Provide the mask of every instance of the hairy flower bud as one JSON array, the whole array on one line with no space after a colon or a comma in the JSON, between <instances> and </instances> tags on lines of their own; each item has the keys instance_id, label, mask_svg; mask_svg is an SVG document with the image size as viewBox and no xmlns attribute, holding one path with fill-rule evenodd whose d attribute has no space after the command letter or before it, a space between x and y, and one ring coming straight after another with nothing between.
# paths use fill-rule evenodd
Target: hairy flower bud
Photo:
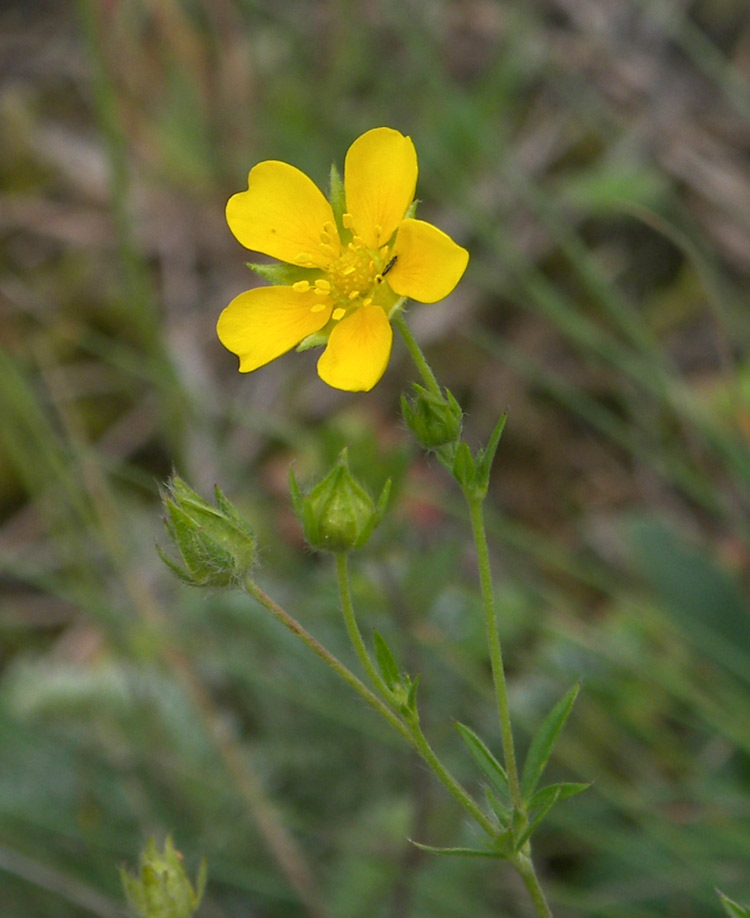
<instances>
[{"instance_id":1,"label":"hairy flower bud","mask_svg":"<svg viewBox=\"0 0 750 918\"><path fill-rule=\"evenodd\" d=\"M449 390L445 389L445 396L436 394L415 383L413 387L413 396L410 400L402 396L402 414L407 425L423 448L430 450L456 443L461 435L463 413L459 405Z\"/></svg>"},{"instance_id":2,"label":"hairy flower bud","mask_svg":"<svg viewBox=\"0 0 750 918\"><path fill-rule=\"evenodd\" d=\"M290 469L290 486L294 507L302 524L306 539L311 547L322 551L343 552L360 548L364 545L382 517L390 490L390 479L386 484L376 506L369 494L352 476L348 466L347 453L345 448L330 473L306 495L302 494L293 474Z\"/></svg>"},{"instance_id":3,"label":"hairy flower bud","mask_svg":"<svg viewBox=\"0 0 750 918\"><path fill-rule=\"evenodd\" d=\"M181 855L174 847L172 839L167 837L163 852L159 851L153 839L149 840L140 857L138 872L133 876L122 868L120 873L127 900L134 914L140 918L192 918L200 903L206 882L206 861L202 861L194 889L185 872Z\"/></svg>"},{"instance_id":4,"label":"hairy flower bud","mask_svg":"<svg viewBox=\"0 0 750 918\"><path fill-rule=\"evenodd\" d=\"M163 505L166 512L164 524L185 565L184 570L168 558L157 544L157 550L161 558L180 579L193 586L210 587L223 587L237 584L250 573L256 558L256 539L250 526L216 486L215 491L216 507L208 503L175 475L170 481L163 495Z\"/></svg>"}]
</instances>

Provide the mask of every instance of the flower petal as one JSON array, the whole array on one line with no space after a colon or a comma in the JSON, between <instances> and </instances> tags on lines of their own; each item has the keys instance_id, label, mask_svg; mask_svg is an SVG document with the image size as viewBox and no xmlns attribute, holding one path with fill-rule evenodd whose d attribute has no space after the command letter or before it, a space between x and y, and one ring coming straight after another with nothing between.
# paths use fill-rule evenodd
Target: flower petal
<instances>
[{"instance_id":1,"label":"flower petal","mask_svg":"<svg viewBox=\"0 0 750 918\"><path fill-rule=\"evenodd\" d=\"M226 207L226 219L231 230L240 243L247 248L293 264L299 264L298 255L309 257L308 266L325 267L339 254L339 241L336 232L331 240L333 253L321 249L321 235L326 224L336 226L331 206L312 180L294 166L278 161L264 161L254 167L248 175L248 190L231 196Z\"/></svg>"},{"instance_id":2,"label":"flower petal","mask_svg":"<svg viewBox=\"0 0 750 918\"><path fill-rule=\"evenodd\" d=\"M321 298L311 290L303 293L296 292L291 287L274 286L256 288L239 295L222 311L217 324L217 334L223 346L240 357L239 372L249 372L268 363L293 348L309 335L321 329L328 321L331 311L331 305L326 303L325 309L313 312L313 306L321 306Z\"/></svg>"},{"instance_id":3,"label":"flower petal","mask_svg":"<svg viewBox=\"0 0 750 918\"><path fill-rule=\"evenodd\" d=\"M318 373L322 380L332 387L348 391L370 391L381 378L388 364L392 341L392 329L382 307L371 305L361 307L340 322L330 334L327 347L318 362Z\"/></svg>"},{"instance_id":4,"label":"flower petal","mask_svg":"<svg viewBox=\"0 0 750 918\"><path fill-rule=\"evenodd\" d=\"M386 243L398 226L414 198L418 171L416 151L410 138L389 127L371 129L353 142L346 155L344 179L346 206L353 219L354 229L368 247L375 249Z\"/></svg>"},{"instance_id":5,"label":"flower petal","mask_svg":"<svg viewBox=\"0 0 750 918\"><path fill-rule=\"evenodd\" d=\"M435 302L445 297L453 290L465 271L469 258L468 251L456 243L446 234L429 223L414 219L407 219L402 222L392 251L395 261L387 276L388 284L395 293L426 303Z\"/></svg>"}]
</instances>

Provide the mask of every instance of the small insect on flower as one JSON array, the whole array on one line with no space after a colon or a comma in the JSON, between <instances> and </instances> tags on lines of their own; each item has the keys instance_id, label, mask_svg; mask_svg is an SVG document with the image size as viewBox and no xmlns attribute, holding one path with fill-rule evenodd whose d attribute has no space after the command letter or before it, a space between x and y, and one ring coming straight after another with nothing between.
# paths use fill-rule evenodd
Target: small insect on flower
<instances>
[{"instance_id":1,"label":"small insect on flower","mask_svg":"<svg viewBox=\"0 0 750 918\"><path fill-rule=\"evenodd\" d=\"M389 273L395 264L397 260L398 256L393 256L381 273L381 276L384 277Z\"/></svg>"},{"instance_id":2,"label":"small insect on flower","mask_svg":"<svg viewBox=\"0 0 750 918\"><path fill-rule=\"evenodd\" d=\"M356 139L346 154L343 183L333 169L331 204L308 177L294 166L278 161L262 161L250 171L247 190L231 196L225 212L230 229L243 246L280 260L284 265L252 266L273 285L243 292L226 307L218 320L217 333L224 346L240 358L240 372L255 371L293 348L326 345L317 365L319 376L332 387L350 391L369 391L379 380L387 367L392 345L391 319L407 297L428 304L445 298L461 279L470 254L435 226L413 217L418 168L415 148L410 138L390 128L374 128Z\"/></svg>"}]
</instances>

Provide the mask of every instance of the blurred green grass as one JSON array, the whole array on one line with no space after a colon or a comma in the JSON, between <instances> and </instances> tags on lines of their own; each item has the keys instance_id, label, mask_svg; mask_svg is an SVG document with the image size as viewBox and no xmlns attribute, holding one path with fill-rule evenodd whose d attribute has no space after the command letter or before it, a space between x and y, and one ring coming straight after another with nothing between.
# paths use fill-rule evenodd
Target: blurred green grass
<instances>
[{"instance_id":1,"label":"blurred green grass","mask_svg":"<svg viewBox=\"0 0 750 918\"><path fill-rule=\"evenodd\" d=\"M260 158L287 159L322 182L359 132L383 123L412 134L420 157L420 211L472 251L468 275L446 303L410 309L411 320L437 371L468 409L467 437L478 444L506 405L511 411L494 478L490 533L520 744L575 678L585 685L553 767L563 776L595 783L585 795L560 807L535 846L558 915L627 918L719 915L715 885L739 901L750 901L749 574L750 315L749 24L745 0L468 2L103 2L72 5L5 3L0 15L0 405L0 898L3 918L120 914L117 865L134 862L146 834L172 832L190 867L209 858L206 918L305 914L226 769L216 737L230 736L299 846L334 916L525 915L522 891L495 865L429 859L405 840L454 845L468 836L459 813L381 725L242 597L195 594L172 583L152 549L160 528L157 486L174 468L206 493L215 480L245 510L260 533L263 583L319 637L348 659L328 565L304 551L285 491L288 464L314 478L347 443L353 466L375 491L392 474L398 499L374 546L354 567L363 627L381 630L422 678L427 729L460 777L476 780L453 735L455 718L495 737L489 677L461 507L439 468L416 457L397 418L398 394L414 375L401 348L374 393L352 396L328 390L314 375L314 354L291 355L247 378L214 338L219 309L250 283L243 252L223 224L223 205Z\"/></svg>"}]
</instances>

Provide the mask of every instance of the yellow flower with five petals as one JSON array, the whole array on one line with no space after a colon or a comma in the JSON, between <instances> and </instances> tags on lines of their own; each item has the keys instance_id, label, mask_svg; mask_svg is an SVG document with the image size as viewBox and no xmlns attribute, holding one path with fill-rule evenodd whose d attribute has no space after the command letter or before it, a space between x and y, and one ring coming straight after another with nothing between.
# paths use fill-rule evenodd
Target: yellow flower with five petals
<instances>
[{"instance_id":1,"label":"yellow flower with five petals","mask_svg":"<svg viewBox=\"0 0 750 918\"><path fill-rule=\"evenodd\" d=\"M216 331L223 345L240 358L240 372L254 371L294 348L326 344L317 366L319 375L329 386L349 391L368 391L379 381L387 366L393 341L390 318L407 297L428 304L446 297L460 280L468 262L468 252L439 229L412 216L418 171L416 151L410 138L384 126L367 131L353 143L346 154L343 185L333 169L330 204L312 180L292 165L277 161L260 162L249 173L248 190L231 196L226 209L227 223L241 245L286 263L278 266L254 266L258 272L273 280L275 285L255 288L240 294L222 311Z\"/></svg>"}]
</instances>

